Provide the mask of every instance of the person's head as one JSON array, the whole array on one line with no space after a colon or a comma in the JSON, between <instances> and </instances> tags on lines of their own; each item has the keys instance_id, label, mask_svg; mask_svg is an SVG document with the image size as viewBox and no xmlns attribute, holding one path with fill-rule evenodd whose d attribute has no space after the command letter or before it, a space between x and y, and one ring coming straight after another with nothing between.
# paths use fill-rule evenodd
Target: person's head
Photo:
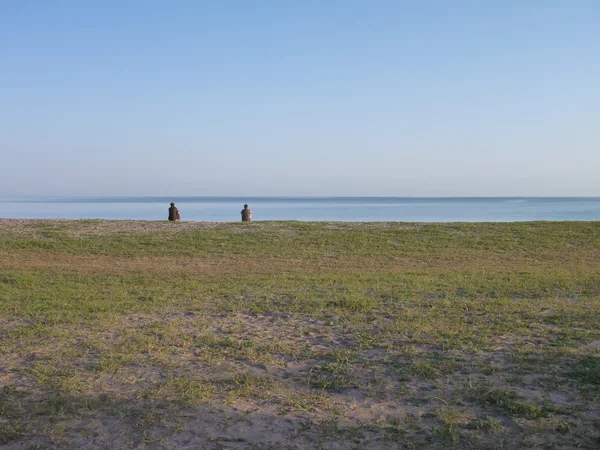
<instances>
[{"instance_id":1,"label":"person's head","mask_svg":"<svg viewBox=\"0 0 600 450\"><path fill-rule=\"evenodd\" d=\"M247 209L248 208L248 204L244 204L244 209Z\"/></svg>"},{"instance_id":2,"label":"person's head","mask_svg":"<svg viewBox=\"0 0 600 450\"><path fill-rule=\"evenodd\" d=\"M175 206L175 203L170 203L171 208L172 207Z\"/></svg>"}]
</instances>

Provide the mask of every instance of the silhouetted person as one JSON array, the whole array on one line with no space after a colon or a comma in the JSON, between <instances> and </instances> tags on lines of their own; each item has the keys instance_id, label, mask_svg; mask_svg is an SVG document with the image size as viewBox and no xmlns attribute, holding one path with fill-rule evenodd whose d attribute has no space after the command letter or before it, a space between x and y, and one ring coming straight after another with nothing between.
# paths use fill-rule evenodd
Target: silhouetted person
<instances>
[{"instance_id":1,"label":"silhouetted person","mask_svg":"<svg viewBox=\"0 0 600 450\"><path fill-rule=\"evenodd\" d=\"M168 218L169 221L179 221L180 219L180 214L178 209L175 205L174 203L170 203L169 213Z\"/></svg>"},{"instance_id":2,"label":"silhouetted person","mask_svg":"<svg viewBox=\"0 0 600 450\"><path fill-rule=\"evenodd\" d=\"M246 204L245 203L244 208L241 212L241 217L242 221L251 221L252 215L252 211L248 209L248 205Z\"/></svg>"}]
</instances>

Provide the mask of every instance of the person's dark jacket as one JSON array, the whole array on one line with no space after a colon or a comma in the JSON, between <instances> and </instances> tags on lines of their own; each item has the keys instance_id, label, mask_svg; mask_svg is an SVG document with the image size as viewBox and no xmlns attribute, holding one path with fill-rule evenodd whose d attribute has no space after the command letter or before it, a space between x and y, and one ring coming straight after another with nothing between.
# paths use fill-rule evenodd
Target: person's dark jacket
<instances>
[{"instance_id":1,"label":"person's dark jacket","mask_svg":"<svg viewBox=\"0 0 600 450\"><path fill-rule=\"evenodd\" d=\"M178 208L174 206L170 206L172 207L169 207L169 213L168 220L171 221L180 220L180 214Z\"/></svg>"}]
</instances>

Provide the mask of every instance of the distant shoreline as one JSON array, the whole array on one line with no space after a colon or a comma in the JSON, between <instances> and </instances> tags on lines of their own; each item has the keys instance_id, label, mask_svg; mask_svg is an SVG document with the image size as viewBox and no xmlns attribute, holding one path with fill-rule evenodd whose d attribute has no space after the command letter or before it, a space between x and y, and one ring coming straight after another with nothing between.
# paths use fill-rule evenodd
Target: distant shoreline
<instances>
[{"instance_id":1,"label":"distant shoreline","mask_svg":"<svg viewBox=\"0 0 600 450\"><path fill-rule=\"evenodd\" d=\"M263 220L254 220L245 224L299 222L308 224L312 223L317 224L337 223L344 224L430 224L453 224L457 223L466 224L504 224L517 223L521 224L528 223L587 223L600 222L600 220L528 220L506 221L397 221L393 220L371 221L322 220L313 220L285 219L279 220L265 219ZM234 221L184 220L175 222L171 222L166 219L115 219L93 218L81 218L77 219L65 218L31 218L5 217L0 219L0 223L4 222L8 223L17 222L25 224L41 223L46 222L52 223L67 222L65 223L102 222L133 223L164 223L173 226L185 224L232 224L240 222L242 220Z\"/></svg>"},{"instance_id":2,"label":"distant shoreline","mask_svg":"<svg viewBox=\"0 0 600 450\"><path fill-rule=\"evenodd\" d=\"M393 221L324 221L278 220L261 220L243 223L239 221L186 221L170 222L166 220L109 219L56 219L0 218L0 232L23 227L30 228L38 226L70 227L85 226L89 225L95 228L106 228L106 230L115 232L120 231L179 231L201 229L210 229L215 227L237 225L256 229L273 225L298 224L320 226L334 226L342 228L354 228L358 227L373 228L397 228L434 226L459 225L485 226L496 225L502 227L513 225L542 224L600 224L598 220L585 221L581 220L550 221L544 220L527 221L469 222L415 222Z\"/></svg>"}]
</instances>

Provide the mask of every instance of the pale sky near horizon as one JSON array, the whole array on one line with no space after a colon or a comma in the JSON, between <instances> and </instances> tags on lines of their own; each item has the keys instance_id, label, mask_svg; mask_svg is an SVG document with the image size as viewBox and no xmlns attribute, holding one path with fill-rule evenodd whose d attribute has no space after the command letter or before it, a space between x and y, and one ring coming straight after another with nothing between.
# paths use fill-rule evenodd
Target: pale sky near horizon
<instances>
[{"instance_id":1,"label":"pale sky near horizon","mask_svg":"<svg viewBox=\"0 0 600 450\"><path fill-rule=\"evenodd\" d=\"M470 196L600 196L600 0L415 1L387 0L229 1L53 1L9 0L0 2L0 155L2 162L0 196L35 195L145 195Z\"/></svg>"}]
</instances>

